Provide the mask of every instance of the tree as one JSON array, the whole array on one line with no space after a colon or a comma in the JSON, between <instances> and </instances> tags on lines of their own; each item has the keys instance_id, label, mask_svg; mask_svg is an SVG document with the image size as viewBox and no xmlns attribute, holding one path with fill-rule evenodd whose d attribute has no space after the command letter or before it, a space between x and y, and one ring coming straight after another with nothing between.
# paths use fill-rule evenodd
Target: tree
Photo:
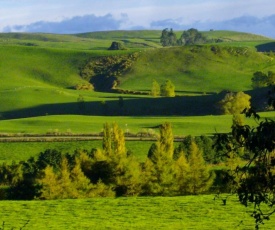
<instances>
[{"instance_id":1,"label":"tree","mask_svg":"<svg viewBox=\"0 0 275 230\"><path fill-rule=\"evenodd\" d=\"M188 30L183 32L180 38L177 43L180 45L192 45L197 44L204 43L208 40L196 29L192 28Z\"/></svg>"},{"instance_id":2,"label":"tree","mask_svg":"<svg viewBox=\"0 0 275 230\"><path fill-rule=\"evenodd\" d=\"M267 75L260 71L258 71L254 73L252 79L251 78L252 83L252 87L255 89L256 88L264 87L267 86Z\"/></svg>"},{"instance_id":3,"label":"tree","mask_svg":"<svg viewBox=\"0 0 275 230\"><path fill-rule=\"evenodd\" d=\"M180 195L184 195L188 194L188 183L190 180L190 168L189 163L188 163L184 152L181 152L179 158L176 160L175 165L176 177L179 194Z\"/></svg>"},{"instance_id":4,"label":"tree","mask_svg":"<svg viewBox=\"0 0 275 230\"><path fill-rule=\"evenodd\" d=\"M75 189L77 192L76 197L79 198L86 198L91 196L91 189L92 187L90 181L85 175L82 170L81 166L81 162L80 159L76 158L75 161L75 165L73 168L70 173L71 185L72 189Z\"/></svg>"},{"instance_id":5,"label":"tree","mask_svg":"<svg viewBox=\"0 0 275 230\"><path fill-rule=\"evenodd\" d=\"M153 80L152 85L151 91L151 95L154 97L156 97L160 95L160 87L159 83L155 80Z\"/></svg>"},{"instance_id":6,"label":"tree","mask_svg":"<svg viewBox=\"0 0 275 230\"><path fill-rule=\"evenodd\" d=\"M173 46L177 44L177 40L175 32L174 34L172 27L170 30L167 28L163 30L162 33L160 40L161 43L163 47L168 46Z\"/></svg>"},{"instance_id":7,"label":"tree","mask_svg":"<svg viewBox=\"0 0 275 230\"><path fill-rule=\"evenodd\" d=\"M190 169L188 176L187 189L186 189L188 193L194 194L198 194L208 190L213 183L214 178L214 174L210 172L210 171L205 162L203 158L203 154L201 150L199 149L194 140L191 143L190 150L190 154L188 157L188 161Z\"/></svg>"},{"instance_id":8,"label":"tree","mask_svg":"<svg viewBox=\"0 0 275 230\"><path fill-rule=\"evenodd\" d=\"M243 149L249 153L248 157L245 164L243 163L234 168L229 178L232 183L232 191L238 195L240 203L246 206L253 205L254 209L252 216L254 217L256 225L256 229L259 229L259 225L270 218L270 217L275 211L275 141L275 121L267 119L258 123L256 127L252 127L248 125L233 125L232 128L231 133L227 134L221 134L217 135L217 141L216 145L220 148L224 148L224 152L225 156L228 156L230 152L230 157L241 157L239 149ZM250 109L246 111L246 117L253 117L257 122L260 118L259 115Z\"/></svg>"},{"instance_id":9,"label":"tree","mask_svg":"<svg viewBox=\"0 0 275 230\"><path fill-rule=\"evenodd\" d=\"M122 129L114 122L111 129L107 122L104 127L103 136L103 153L105 154L106 160L98 162L95 162L93 172L96 172L96 176L103 181L113 185L117 196L124 196L136 194L140 193L141 184L141 180L140 176L141 172L140 166L136 160L132 157L127 155L125 143L124 133Z\"/></svg>"},{"instance_id":10,"label":"tree","mask_svg":"<svg viewBox=\"0 0 275 230\"><path fill-rule=\"evenodd\" d=\"M175 187L176 183L175 178L175 166L173 158L173 154L174 150L173 144L174 140L172 132L171 123L166 123L160 126L160 136L155 144L152 145L150 150L148 154L148 158L145 164L145 178L146 182L144 188L146 194L163 195L170 195L174 193L176 189Z\"/></svg>"},{"instance_id":11,"label":"tree","mask_svg":"<svg viewBox=\"0 0 275 230\"><path fill-rule=\"evenodd\" d=\"M120 42L114 42L116 41L112 42L111 46L107 49L109 50L126 50L126 49L122 43Z\"/></svg>"},{"instance_id":12,"label":"tree","mask_svg":"<svg viewBox=\"0 0 275 230\"><path fill-rule=\"evenodd\" d=\"M252 83L252 87L255 88L259 88L274 85L275 83L275 73L271 72L273 71L268 71L268 73L266 74L260 71L258 71L254 73L252 79L251 78Z\"/></svg>"},{"instance_id":13,"label":"tree","mask_svg":"<svg viewBox=\"0 0 275 230\"><path fill-rule=\"evenodd\" d=\"M37 180L37 183L41 184L42 186L40 190L40 194L39 198L42 199L58 199L61 192L60 190L58 178L54 171L53 167L49 165L47 165L45 169L42 172L43 175L42 178Z\"/></svg>"},{"instance_id":14,"label":"tree","mask_svg":"<svg viewBox=\"0 0 275 230\"><path fill-rule=\"evenodd\" d=\"M172 84L171 80L166 80L164 84L162 84L160 88L161 92L161 96L166 97L175 97L175 87L173 83Z\"/></svg>"},{"instance_id":15,"label":"tree","mask_svg":"<svg viewBox=\"0 0 275 230\"><path fill-rule=\"evenodd\" d=\"M225 95L224 99L219 102L219 105L221 110L223 114L239 114L245 110L250 108L250 102L251 96L242 92L235 93L231 92Z\"/></svg>"}]
</instances>

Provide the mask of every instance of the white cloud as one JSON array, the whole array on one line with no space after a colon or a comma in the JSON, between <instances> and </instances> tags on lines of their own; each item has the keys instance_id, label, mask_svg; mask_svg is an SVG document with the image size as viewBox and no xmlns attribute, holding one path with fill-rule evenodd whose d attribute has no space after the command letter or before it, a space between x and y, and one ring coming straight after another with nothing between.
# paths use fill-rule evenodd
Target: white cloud
<instances>
[{"instance_id":1,"label":"white cloud","mask_svg":"<svg viewBox=\"0 0 275 230\"><path fill-rule=\"evenodd\" d=\"M270 15L274 14L274 10L275 4L274 0L181 0L92 0L94 1L86 0L40 0L0 0L0 13L1 17L0 24L0 32L4 28L15 29L15 25L20 25L22 30L26 29L31 30L31 27L40 26L40 29L45 28L46 24L57 27L57 23L61 24L74 18L79 17L83 17L86 15L92 15L98 18L111 14L113 19L108 28L117 28L121 29L138 28L149 28L154 24L163 22L168 19L170 23L174 23L175 26L201 25L208 25L211 23L220 23L244 16L253 16L261 19ZM262 28L270 28L270 23L263 21ZM102 30L102 24L96 30ZM127 19L120 15L127 14ZM120 26L113 24L116 20ZM107 28L106 24L103 28ZM90 28L96 29L94 26Z\"/></svg>"},{"instance_id":2,"label":"white cloud","mask_svg":"<svg viewBox=\"0 0 275 230\"><path fill-rule=\"evenodd\" d=\"M38 21L27 25L20 25L8 26L4 28L4 32L35 32L54 33L58 33L69 34L89 32L98 30L102 31L111 30L116 30L120 29L122 23L126 23L128 19L126 15L122 15L120 19L115 19L111 14L107 14L103 16L87 15L81 16L77 16L72 18L63 20L59 22Z\"/></svg>"}]
</instances>

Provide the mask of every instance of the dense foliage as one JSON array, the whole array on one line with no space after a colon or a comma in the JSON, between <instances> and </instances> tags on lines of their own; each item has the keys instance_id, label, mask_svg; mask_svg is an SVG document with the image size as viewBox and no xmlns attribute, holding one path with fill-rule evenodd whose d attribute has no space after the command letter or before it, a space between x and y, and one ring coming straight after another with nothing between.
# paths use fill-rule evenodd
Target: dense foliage
<instances>
[{"instance_id":1,"label":"dense foliage","mask_svg":"<svg viewBox=\"0 0 275 230\"><path fill-rule=\"evenodd\" d=\"M219 104L222 114L238 114L242 113L245 109L250 109L250 102L251 96L248 95L243 92L236 92L238 93L228 92L230 93L226 93L225 97L219 102Z\"/></svg>"},{"instance_id":2,"label":"dense foliage","mask_svg":"<svg viewBox=\"0 0 275 230\"><path fill-rule=\"evenodd\" d=\"M82 78L90 82L95 88L95 90L103 91L107 91L111 89L116 87L119 83L118 79L117 77L121 75L130 69L133 62L137 59L138 55L137 53L133 53L133 54L117 56L110 56L92 59L81 69L81 73Z\"/></svg>"},{"instance_id":3,"label":"dense foliage","mask_svg":"<svg viewBox=\"0 0 275 230\"><path fill-rule=\"evenodd\" d=\"M206 42L208 42L207 41L206 37L201 34L198 30L193 28L189 29L188 30L183 32L179 39L177 39L177 37L172 28L170 30L167 28L162 31L161 39L160 37L160 42L164 47L169 46L173 46L180 45L178 46L187 45L202 44Z\"/></svg>"},{"instance_id":4,"label":"dense foliage","mask_svg":"<svg viewBox=\"0 0 275 230\"><path fill-rule=\"evenodd\" d=\"M258 71L253 74L252 83L252 87L255 88L259 88L274 85L275 83L275 73L271 71L267 71L269 72L266 74L261 71Z\"/></svg>"},{"instance_id":5,"label":"dense foliage","mask_svg":"<svg viewBox=\"0 0 275 230\"><path fill-rule=\"evenodd\" d=\"M187 153L182 149L175 151L174 144L174 139L172 131L171 124L167 123L160 126L160 133L157 142L152 145L148 153L147 159L142 163L136 160L129 150L127 151L125 145L124 134L121 128L116 124L110 125L106 123L103 130L103 136L102 149L93 149L90 151L78 150L71 154L62 155L58 150L47 150L40 153L37 159L33 158L19 163L10 165L4 164L0 167L1 194L1 198L14 199L57 199L112 196L155 195L163 195L167 196L176 195L199 194L208 191L213 183L214 178L214 174L204 160L203 147L199 147L193 139Z\"/></svg>"},{"instance_id":6,"label":"dense foliage","mask_svg":"<svg viewBox=\"0 0 275 230\"><path fill-rule=\"evenodd\" d=\"M227 179L231 185L231 191L238 195L240 203L246 206L253 205L254 207L254 211L252 215L255 219L256 225L256 230L265 220L269 220L270 216L275 212L275 157L274 153L275 147L275 121L266 119L267 120L261 122L255 127L243 124L236 124L232 126L232 132L229 134L218 134L217 144L218 148L224 148L226 158L233 159L246 155L246 163L240 164L240 162L233 167L228 172ZM260 117L252 110L247 110L246 115L250 117L253 116L257 121Z\"/></svg>"},{"instance_id":7,"label":"dense foliage","mask_svg":"<svg viewBox=\"0 0 275 230\"><path fill-rule=\"evenodd\" d=\"M163 84L159 85L159 83L155 80L153 80L152 85L151 91L151 95L154 97L160 96L165 97L175 97L175 86L172 82L172 81L168 79Z\"/></svg>"}]
</instances>

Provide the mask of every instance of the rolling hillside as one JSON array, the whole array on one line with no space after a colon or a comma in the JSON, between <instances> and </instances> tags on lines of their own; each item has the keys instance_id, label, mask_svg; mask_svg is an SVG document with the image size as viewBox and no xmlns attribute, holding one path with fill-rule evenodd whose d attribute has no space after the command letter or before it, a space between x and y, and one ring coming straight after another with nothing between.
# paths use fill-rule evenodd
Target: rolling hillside
<instances>
[{"instance_id":1,"label":"rolling hillside","mask_svg":"<svg viewBox=\"0 0 275 230\"><path fill-rule=\"evenodd\" d=\"M251 90L251 78L254 71L275 71L275 65L274 56L258 52L259 47L272 48L273 40L261 36L227 31L213 31L205 32L206 36L213 38L221 38L223 42L199 46L165 48L161 48L159 42L160 31L113 31L71 35L37 34L22 34L16 33L0 34L0 113L2 119L51 115L69 114L110 115L205 115L218 113L214 105L222 96L221 91L226 90L240 91ZM135 95L123 95L125 106L122 112L118 106L119 94L98 92L80 91L72 89L78 84L86 83L80 76L81 69L91 59L97 60L99 56L120 55L134 52L138 53L138 57L128 72L119 77L121 83L118 87L125 90L149 92L153 78L160 83L170 78L175 85L178 97L174 98L152 98L148 95L141 96ZM107 49L114 40L123 41L128 50L122 51L108 51ZM81 109L78 102L79 95L84 96L85 110Z\"/></svg>"}]
</instances>

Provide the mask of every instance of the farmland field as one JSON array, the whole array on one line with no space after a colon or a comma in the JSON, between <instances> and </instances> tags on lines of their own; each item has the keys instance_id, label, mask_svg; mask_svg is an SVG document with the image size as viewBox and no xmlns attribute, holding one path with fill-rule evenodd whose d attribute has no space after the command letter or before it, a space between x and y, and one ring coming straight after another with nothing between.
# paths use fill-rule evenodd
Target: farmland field
<instances>
[{"instance_id":1,"label":"farmland field","mask_svg":"<svg viewBox=\"0 0 275 230\"><path fill-rule=\"evenodd\" d=\"M250 214L251 209L241 206L238 202L235 197L230 197L225 207L220 200L214 200L214 195L202 195L200 196L170 197L158 197L102 198L71 200L37 201L1 201L0 204L1 213L0 220L5 222L5 229L18 228L23 226L28 221L27 226L23 229L48 229L57 230L65 229L69 230L78 229L166 229L227 230L250 230L254 228L254 221ZM274 230L275 220L273 218L260 228L263 230Z\"/></svg>"},{"instance_id":2,"label":"farmland field","mask_svg":"<svg viewBox=\"0 0 275 230\"><path fill-rule=\"evenodd\" d=\"M212 116L157 116L159 117L151 116L139 116L135 117L119 116L80 116L68 115L66 116L46 116L30 118L6 120L0 120L0 133L5 133L22 134L26 133L39 134L45 134L48 132L52 132L55 130L59 133L71 132L75 134L90 133L98 133L102 131L103 126L106 122L111 123L115 122L126 132L134 133L143 132L148 132L151 128L155 134L158 132L157 126L166 122L170 122L173 126L173 134L182 136L191 135L195 136L202 135L211 135L215 133L222 133L229 132L232 122L232 115ZM275 118L275 112L265 112L263 113L259 113L262 118ZM254 125L257 123L252 119L245 119L249 124Z\"/></svg>"},{"instance_id":3,"label":"farmland field","mask_svg":"<svg viewBox=\"0 0 275 230\"><path fill-rule=\"evenodd\" d=\"M54 142L14 142L10 143L6 142L0 142L0 164L4 162L9 163L13 161L17 162L21 161L25 161L32 157L36 157L40 152L44 152L47 149L55 149L62 152L63 154L68 153L72 153L76 150L86 150L90 151L93 148L102 148L102 141L94 140L96 141L86 141ZM131 151L133 155L137 158L137 160L141 162L145 160L147 156L148 151L150 147L153 142L151 141L126 141L126 148Z\"/></svg>"}]
</instances>

